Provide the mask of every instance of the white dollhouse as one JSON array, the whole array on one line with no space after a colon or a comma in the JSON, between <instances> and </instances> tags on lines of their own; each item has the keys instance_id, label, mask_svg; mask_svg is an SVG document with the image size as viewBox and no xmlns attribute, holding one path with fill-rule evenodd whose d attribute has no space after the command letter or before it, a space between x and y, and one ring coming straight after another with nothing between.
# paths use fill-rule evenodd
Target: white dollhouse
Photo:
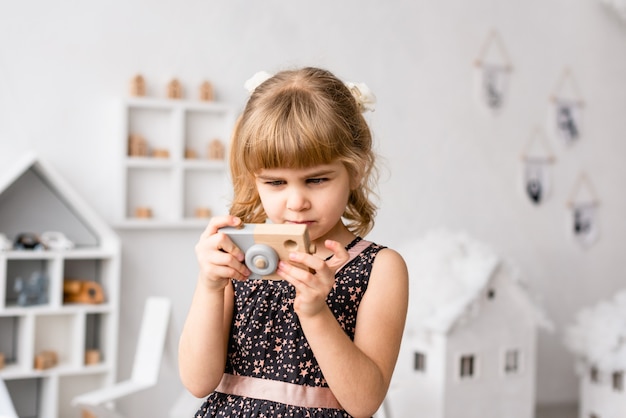
<instances>
[{"instance_id":1,"label":"white dollhouse","mask_svg":"<svg viewBox=\"0 0 626 418\"><path fill-rule=\"evenodd\" d=\"M440 230L429 233L424 238L411 243L400 251L407 260L411 285L410 303L405 334L393 381L386 402L386 418L405 417L408 411L414 411L416 416L435 418L533 418L535 405L536 338L538 327L550 327L549 323L528 293L514 267L486 246L464 234Z\"/></svg>"},{"instance_id":2,"label":"white dollhouse","mask_svg":"<svg viewBox=\"0 0 626 418\"><path fill-rule=\"evenodd\" d=\"M565 344L577 357L577 367L580 378L579 418L621 418L626 416L626 386L625 382L626 362L626 290L622 290L612 299L608 301L603 301L594 306L582 310L577 314L575 323L566 330L565 337Z\"/></svg>"},{"instance_id":3,"label":"white dollhouse","mask_svg":"<svg viewBox=\"0 0 626 418\"><path fill-rule=\"evenodd\" d=\"M10 240L0 252L0 355L4 360L0 366L0 378L6 386L5 409L10 400L19 417L78 418L82 412L69 403L76 395L114 383L117 364L117 352L121 247L119 237L52 166L34 154L28 154L8 169L0 169L0 233ZM62 246L52 245L23 248L10 245L23 233L33 234L43 243L42 237L62 234L69 239ZM96 301L70 299L66 283L81 284L80 289L102 289L104 298ZM17 284L31 277L44 278L45 285L37 286L38 293L31 303L21 303L22 286Z\"/></svg>"}]
</instances>

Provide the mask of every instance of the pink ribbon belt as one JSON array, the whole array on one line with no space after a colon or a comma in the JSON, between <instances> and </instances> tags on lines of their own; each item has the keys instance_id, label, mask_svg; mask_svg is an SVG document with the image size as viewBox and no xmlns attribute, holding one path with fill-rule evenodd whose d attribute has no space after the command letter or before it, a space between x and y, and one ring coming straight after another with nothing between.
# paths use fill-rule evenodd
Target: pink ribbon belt
<instances>
[{"instance_id":1,"label":"pink ribbon belt","mask_svg":"<svg viewBox=\"0 0 626 418\"><path fill-rule=\"evenodd\" d=\"M307 386L272 380L245 376L239 376L225 373L222 378L220 383L215 390L222 393L276 402L296 406L308 408L322 408L343 409L329 388Z\"/></svg>"}]
</instances>

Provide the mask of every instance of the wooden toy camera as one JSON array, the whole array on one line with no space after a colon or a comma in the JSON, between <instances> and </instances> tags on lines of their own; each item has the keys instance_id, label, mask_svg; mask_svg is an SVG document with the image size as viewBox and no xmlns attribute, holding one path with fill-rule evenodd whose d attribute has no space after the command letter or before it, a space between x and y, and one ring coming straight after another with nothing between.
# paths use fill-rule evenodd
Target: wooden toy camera
<instances>
[{"instance_id":1,"label":"wooden toy camera","mask_svg":"<svg viewBox=\"0 0 626 418\"><path fill-rule=\"evenodd\" d=\"M296 224L245 224L240 227L224 227L219 230L228 235L235 245L245 253L245 264L252 273L250 279L282 280L275 272L280 259L299 267L304 267L289 260L289 253L295 251L306 252L310 254L315 253L315 246L311 244L306 225Z\"/></svg>"}]
</instances>

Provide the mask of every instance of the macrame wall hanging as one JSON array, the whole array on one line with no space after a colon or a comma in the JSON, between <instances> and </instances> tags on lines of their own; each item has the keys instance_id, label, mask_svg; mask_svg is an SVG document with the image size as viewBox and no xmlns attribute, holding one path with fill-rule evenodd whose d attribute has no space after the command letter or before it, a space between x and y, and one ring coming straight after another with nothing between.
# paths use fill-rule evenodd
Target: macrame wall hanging
<instances>
[{"instance_id":1,"label":"macrame wall hanging","mask_svg":"<svg viewBox=\"0 0 626 418\"><path fill-rule=\"evenodd\" d=\"M493 30L489 34L484 43L474 63L476 68L475 77L475 87L477 98L480 104L493 113L498 112L504 105L513 67L500 36L497 31Z\"/></svg>"},{"instance_id":2,"label":"macrame wall hanging","mask_svg":"<svg viewBox=\"0 0 626 418\"><path fill-rule=\"evenodd\" d=\"M597 241L599 234L598 209L599 205L599 200L591 183L587 175L583 172L579 176L571 193L568 203L571 213L570 230L576 240L584 247L588 247Z\"/></svg>"},{"instance_id":3,"label":"macrame wall hanging","mask_svg":"<svg viewBox=\"0 0 626 418\"><path fill-rule=\"evenodd\" d=\"M582 136L583 114L584 102L581 97L577 84L570 70L565 69L558 80L557 84L553 93L550 98L551 104L548 115L548 123L555 137L568 146L578 142Z\"/></svg>"},{"instance_id":4,"label":"macrame wall hanging","mask_svg":"<svg viewBox=\"0 0 626 418\"><path fill-rule=\"evenodd\" d=\"M538 205L542 204L549 196L551 189L551 172L552 165L556 160L541 130L537 127L533 132L522 154L523 182L524 190L527 197L533 204Z\"/></svg>"}]
</instances>

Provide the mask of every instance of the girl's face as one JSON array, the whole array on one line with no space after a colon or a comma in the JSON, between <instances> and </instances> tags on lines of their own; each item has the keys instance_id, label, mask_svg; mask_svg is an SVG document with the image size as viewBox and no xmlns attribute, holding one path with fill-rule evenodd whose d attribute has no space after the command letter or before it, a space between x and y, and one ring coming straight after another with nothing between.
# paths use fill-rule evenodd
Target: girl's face
<instances>
[{"instance_id":1,"label":"girl's face","mask_svg":"<svg viewBox=\"0 0 626 418\"><path fill-rule=\"evenodd\" d=\"M280 168L274 169L263 169L256 176L256 186L264 209L269 219L274 223L302 223L308 226L309 234L312 241L323 237L333 239L333 228L337 227L346 207L351 189L351 178L343 163L335 162L330 164L318 165L301 169Z\"/></svg>"}]
</instances>

